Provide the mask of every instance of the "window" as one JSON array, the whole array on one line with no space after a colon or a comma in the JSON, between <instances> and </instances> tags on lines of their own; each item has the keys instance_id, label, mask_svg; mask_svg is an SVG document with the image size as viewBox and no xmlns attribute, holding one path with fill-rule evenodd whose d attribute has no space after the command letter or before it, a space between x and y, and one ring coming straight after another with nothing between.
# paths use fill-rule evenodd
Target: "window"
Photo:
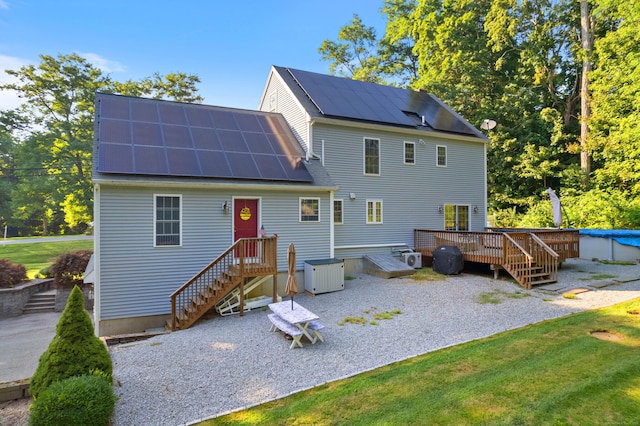
<instances>
[{"instance_id":1,"label":"window","mask_svg":"<svg viewBox=\"0 0 640 426\"><path fill-rule=\"evenodd\" d=\"M445 230L469 231L469 206L465 205L445 205Z\"/></svg>"},{"instance_id":2,"label":"window","mask_svg":"<svg viewBox=\"0 0 640 426\"><path fill-rule=\"evenodd\" d=\"M437 151L437 166L444 167L448 166L447 165L447 147L445 146L439 145L436 147Z\"/></svg>"},{"instance_id":3,"label":"window","mask_svg":"<svg viewBox=\"0 0 640 426\"><path fill-rule=\"evenodd\" d=\"M269 95L268 102L268 107L270 112L275 112L277 109L277 91L273 90Z\"/></svg>"},{"instance_id":4,"label":"window","mask_svg":"<svg viewBox=\"0 0 640 426\"><path fill-rule=\"evenodd\" d=\"M337 224L342 224L343 222L343 200L341 199L334 199L333 207L334 213L334 223Z\"/></svg>"},{"instance_id":5,"label":"window","mask_svg":"<svg viewBox=\"0 0 640 426\"><path fill-rule=\"evenodd\" d=\"M181 195L155 195L155 246L177 246L181 245Z\"/></svg>"},{"instance_id":6,"label":"window","mask_svg":"<svg viewBox=\"0 0 640 426\"><path fill-rule=\"evenodd\" d=\"M364 175L380 175L380 158L379 147L380 143L379 139L364 138Z\"/></svg>"},{"instance_id":7,"label":"window","mask_svg":"<svg viewBox=\"0 0 640 426\"><path fill-rule=\"evenodd\" d=\"M366 200L367 210L367 219L366 224L382 224L383 204L382 200Z\"/></svg>"},{"instance_id":8,"label":"window","mask_svg":"<svg viewBox=\"0 0 640 426\"><path fill-rule=\"evenodd\" d=\"M404 164L412 165L415 164L415 143L413 142L404 142Z\"/></svg>"},{"instance_id":9,"label":"window","mask_svg":"<svg viewBox=\"0 0 640 426\"><path fill-rule=\"evenodd\" d=\"M319 222L319 210L320 198L300 198L300 222Z\"/></svg>"}]
</instances>

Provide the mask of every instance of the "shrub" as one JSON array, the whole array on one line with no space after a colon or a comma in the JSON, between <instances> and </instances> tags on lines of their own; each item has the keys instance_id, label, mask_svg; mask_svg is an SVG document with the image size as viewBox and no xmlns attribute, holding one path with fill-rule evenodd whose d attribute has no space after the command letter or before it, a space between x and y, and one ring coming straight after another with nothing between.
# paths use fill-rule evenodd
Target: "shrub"
<instances>
[{"instance_id":1,"label":"shrub","mask_svg":"<svg viewBox=\"0 0 640 426\"><path fill-rule=\"evenodd\" d=\"M75 252L63 254L57 257L50 269L50 271L53 275L54 279L53 283L56 288L71 288L75 285L83 285L83 275L92 254L92 250L81 250Z\"/></svg>"},{"instance_id":2,"label":"shrub","mask_svg":"<svg viewBox=\"0 0 640 426\"><path fill-rule=\"evenodd\" d=\"M53 274L51 270L51 266L47 266L39 271L35 276L35 278L53 278Z\"/></svg>"},{"instance_id":3,"label":"shrub","mask_svg":"<svg viewBox=\"0 0 640 426\"><path fill-rule=\"evenodd\" d=\"M110 378L112 373L112 362L108 350L101 340L94 335L91 318L84 307L84 300L83 293L76 285L70 294L65 308L56 327L56 334L45 352L41 355L38 365L30 383L30 392L32 396L37 397L48 387L53 383L70 377L88 374L93 370L99 370L103 372Z\"/></svg>"},{"instance_id":4,"label":"shrub","mask_svg":"<svg viewBox=\"0 0 640 426\"><path fill-rule=\"evenodd\" d=\"M26 269L24 265L17 264L7 259L0 259L0 288L5 287L5 288L12 287L18 284L27 279Z\"/></svg>"},{"instance_id":5,"label":"shrub","mask_svg":"<svg viewBox=\"0 0 640 426\"><path fill-rule=\"evenodd\" d=\"M107 424L115 406L116 400L112 385L103 378L95 375L84 375L66 379L53 384L47 389L34 401L30 414L29 424L35 426L45 425L50 426L70 426L74 425L83 426L103 426Z\"/></svg>"}]
</instances>

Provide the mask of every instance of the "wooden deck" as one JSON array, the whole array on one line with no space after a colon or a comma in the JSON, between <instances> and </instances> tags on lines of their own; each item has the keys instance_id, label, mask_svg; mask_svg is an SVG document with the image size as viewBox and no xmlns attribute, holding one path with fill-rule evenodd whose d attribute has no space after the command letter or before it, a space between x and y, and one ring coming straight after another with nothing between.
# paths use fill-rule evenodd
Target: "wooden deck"
<instances>
[{"instance_id":1,"label":"wooden deck","mask_svg":"<svg viewBox=\"0 0 640 426\"><path fill-rule=\"evenodd\" d=\"M457 246L460 250L465 261L489 264L495 270L503 269L510 273L523 287L529 288L533 285L557 281L557 266L568 258L574 258L579 256L579 235L577 230L521 229L503 229L491 228L484 232L464 231L447 231L418 229L414 230L414 250L426 257L433 257L433 253L436 248L443 245Z\"/></svg>"}]
</instances>

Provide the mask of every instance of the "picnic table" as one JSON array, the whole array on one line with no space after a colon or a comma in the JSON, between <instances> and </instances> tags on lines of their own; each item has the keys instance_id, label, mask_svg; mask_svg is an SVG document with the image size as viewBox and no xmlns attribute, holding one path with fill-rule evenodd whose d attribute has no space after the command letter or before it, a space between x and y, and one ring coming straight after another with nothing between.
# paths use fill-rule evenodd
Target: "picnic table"
<instances>
[{"instance_id":1,"label":"picnic table","mask_svg":"<svg viewBox=\"0 0 640 426\"><path fill-rule=\"evenodd\" d=\"M280 330L294 338L290 348L302 347L301 337L304 336L314 345L318 340L325 342L319 331L325 327L318 321L319 317L315 314L294 301L281 301L283 302L272 303L268 305L273 314L267 315L272 324L271 331Z\"/></svg>"}]
</instances>

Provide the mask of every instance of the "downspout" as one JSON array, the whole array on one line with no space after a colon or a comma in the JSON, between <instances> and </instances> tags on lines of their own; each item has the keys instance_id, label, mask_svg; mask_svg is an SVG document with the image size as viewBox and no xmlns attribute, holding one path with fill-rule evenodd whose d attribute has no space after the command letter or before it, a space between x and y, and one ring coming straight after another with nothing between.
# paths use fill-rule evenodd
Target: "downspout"
<instances>
[{"instance_id":1,"label":"downspout","mask_svg":"<svg viewBox=\"0 0 640 426\"><path fill-rule=\"evenodd\" d=\"M98 336L100 336L101 305L101 255L100 251L101 231L101 196L100 185L96 183L94 186L94 234L93 238L94 254L94 309L94 333Z\"/></svg>"},{"instance_id":2,"label":"downspout","mask_svg":"<svg viewBox=\"0 0 640 426\"><path fill-rule=\"evenodd\" d=\"M335 258L335 243L334 232L335 228L334 221L334 214L335 214L333 206L334 206L334 192L333 190L329 192L330 198L330 203L329 207L330 211L330 258Z\"/></svg>"},{"instance_id":3,"label":"downspout","mask_svg":"<svg viewBox=\"0 0 640 426\"><path fill-rule=\"evenodd\" d=\"M483 221L482 225L480 229L484 231L487 224L488 202L488 198L487 191L488 193L487 180L487 149L488 143L484 144L483 150L484 156L484 162L483 166L484 170L483 182L484 194L484 207L482 217L483 217Z\"/></svg>"}]
</instances>

